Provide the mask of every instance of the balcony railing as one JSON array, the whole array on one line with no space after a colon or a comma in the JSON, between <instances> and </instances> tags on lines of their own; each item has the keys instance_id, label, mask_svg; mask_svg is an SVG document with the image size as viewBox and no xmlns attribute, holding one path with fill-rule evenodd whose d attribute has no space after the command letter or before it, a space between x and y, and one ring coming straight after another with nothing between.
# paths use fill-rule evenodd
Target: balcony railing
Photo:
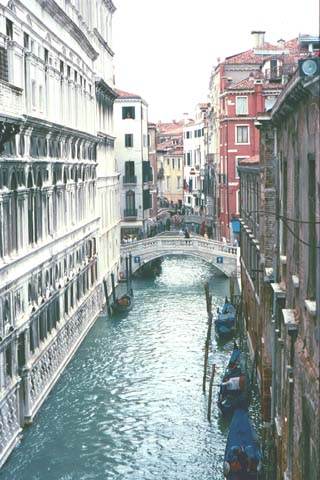
<instances>
[{"instance_id":1,"label":"balcony railing","mask_svg":"<svg viewBox=\"0 0 320 480\"><path fill-rule=\"evenodd\" d=\"M264 73L265 79L271 81L281 81L283 76L289 76L293 74L296 68L296 65L292 64L285 64L287 65L278 66L270 69L266 69Z\"/></svg>"},{"instance_id":2,"label":"balcony railing","mask_svg":"<svg viewBox=\"0 0 320 480\"><path fill-rule=\"evenodd\" d=\"M137 209L124 209L124 218L136 218L137 216Z\"/></svg>"},{"instance_id":3,"label":"balcony railing","mask_svg":"<svg viewBox=\"0 0 320 480\"><path fill-rule=\"evenodd\" d=\"M137 183L137 176L135 175L125 175L123 178L123 184L126 185L136 185Z\"/></svg>"}]
</instances>

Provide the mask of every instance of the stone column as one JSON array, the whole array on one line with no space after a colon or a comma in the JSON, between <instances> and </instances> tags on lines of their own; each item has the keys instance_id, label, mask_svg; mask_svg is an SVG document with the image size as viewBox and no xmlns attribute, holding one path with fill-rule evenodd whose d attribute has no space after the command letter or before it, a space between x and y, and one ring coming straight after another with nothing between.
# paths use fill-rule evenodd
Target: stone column
<instances>
[{"instance_id":1,"label":"stone column","mask_svg":"<svg viewBox=\"0 0 320 480\"><path fill-rule=\"evenodd\" d=\"M4 256L4 243L3 230L4 226L3 209L3 198L1 193L0 196L0 264Z\"/></svg>"},{"instance_id":2,"label":"stone column","mask_svg":"<svg viewBox=\"0 0 320 480\"><path fill-rule=\"evenodd\" d=\"M19 193L19 215L18 222L19 238L19 242L18 249L23 251L28 245L28 224L27 220L28 216L28 190L24 190Z\"/></svg>"},{"instance_id":3,"label":"stone column","mask_svg":"<svg viewBox=\"0 0 320 480\"><path fill-rule=\"evenodd\" d=\"M31 101L32 92L31 83L30 71L31 59L31 52L25 52L25 90L24 88L25 95L26 109L28 113L31 113L32 108Z\"/></svg>"},{"instance_id":4,"label":"stone column","mask_svg":"<svg viewBox=\"0 0 320 480\"><path fill-rule=\"evenodd\" d=\"M53 193L53 187L49 187L46 189L47 195L47 207L46 216L48 232L48 236L52 236L53 234L53 201L52 197Z\"/></svg>"}]
</instances>

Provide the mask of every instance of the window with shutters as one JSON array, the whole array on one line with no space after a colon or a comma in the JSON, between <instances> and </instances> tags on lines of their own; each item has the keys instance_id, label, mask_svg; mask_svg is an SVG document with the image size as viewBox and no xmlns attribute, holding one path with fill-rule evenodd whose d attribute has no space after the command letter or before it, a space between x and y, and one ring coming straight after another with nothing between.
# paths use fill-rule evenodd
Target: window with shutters
<instances>
[{"instance_id":1,"label":"window with shutters","mask_svg":"<svg viewBox=\"0 0 320 480\"><path fill-rule=\"evenodd\" d=\"M133 147L133 134L125 134L125 147L129 148Z\"/></svg>"}]
</instances>

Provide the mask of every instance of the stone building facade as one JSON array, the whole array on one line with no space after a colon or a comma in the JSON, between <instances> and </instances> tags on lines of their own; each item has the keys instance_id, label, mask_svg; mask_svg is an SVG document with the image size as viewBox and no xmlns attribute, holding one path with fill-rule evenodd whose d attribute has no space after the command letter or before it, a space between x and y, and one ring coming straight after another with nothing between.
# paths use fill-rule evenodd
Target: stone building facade
<instances>
[{"instance_id":1,"label":"stone building facade","mask_svg":"<svg viewBox=\"0 0 320 480\"><path fill-rule=\"evenodd\" d=\"M194 119L188 121L185 125L183 131L184 166L184 206L197 213L204 210L205 206L204 201L204 190L203 186L206 160L207 160L208 147L206 134L207 128L207 113L209 105L206 103L201 103L196 106Z\"/></svg>"},{"instance_id":2,"label":"stone building facade","mask_svg":"<svg viewBox=\"0 0 320 480\"><path fill-rule=\"evenodd\" d=\"M257 364L258 378L261 391L267 466L266 478L271 480L297 480L318 478L320 463L320 435L318 418L320 411L319 369L320 347L319 277L317 273L320 263L320 168L319 133L319 76L307 79L298 69L278 98L270 114L259 114L256 124L260 131L260 156L255 165L240 166L242 212L241 254L244 306L249 342Z\"/></svg>"},{"instance_id":3,"label":"stone building facade","mask_svg":"<svg viewBox=\"0 0 320 480\"><path fill-rule=\"evenodd\" d=\"M150 190L152 201L152 206L150 211L150 215L153 223L155 220L157 215L158 207L157 194L158 196L157 183L157 162L156 139L157 129L155 123L150 123L149 121L148 126L148 156L150 164L152 171L152 184Z\"/></svg>"},{"instance_id":4,"label":"stone building facade","mask_svg":"<svg viewBox=\"0 0 320 480\"><path fill-rule=\"evenodd\" d=\"M118 96L115 102L115 112L114 119L116 136L115 149L116 159L121 179L121 238L130 235L137 237L147 232L149 218L151 217L152 199L150 190L153 184L153 178L152 169L149 161L148 138L148 105L141 96L117 89Z\"/></svg>"},{"instance_id":5,"label":"stone building facade","mask_svg":"<svg viewBox=\"0 0 320 480\"><path fill-rule=\"evenodd\" d=\"M32 420L65 366L94 322L104 303L101 282L112 271L117 272L119 260L119 185L114 156L113 111L114 91L112 37L112 18L115 8L111 0L70 2L29 0L24 2L0 0L0 465L4 462L18 441L22 426Z\"/></svg>"},{"instance_id":6,"label":"stone building facade","mask_svg":"<svg viewBox=\"0 0 320 480\"><path fill-rule=\"evenodd\" d=\"M157 147L157 173L158 195L160 206L174 206L181 207L183 200L183 182L184 174L183 151L183 121L175 121L168 123L158 123L156 139Z\"/></svg>"}]
</instances>

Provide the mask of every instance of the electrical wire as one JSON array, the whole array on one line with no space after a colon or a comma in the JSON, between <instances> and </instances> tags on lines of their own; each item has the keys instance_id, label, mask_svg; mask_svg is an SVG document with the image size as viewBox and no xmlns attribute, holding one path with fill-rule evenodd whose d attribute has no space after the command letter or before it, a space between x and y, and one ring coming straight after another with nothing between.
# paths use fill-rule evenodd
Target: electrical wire
<instances>
[{"instance_id":1,"label":"electrical wire","mask_svg":"<svg viewBox=\"0 0 320 480\"><path fill-rule=\"evenodd\" d=\"M251 213L266 213L271 215L275 215L278 218L280 218L289 222L297 223L302 224L316 224L316 225L320 224L320 221L310 221L297 219L293 219L288 217L279 215L273 212L269 212L261 210L254 211ZM255 187L251 186L250 185L249 189L252 192L256 194L259 193Z\"/></svg>"}]
</instances>

